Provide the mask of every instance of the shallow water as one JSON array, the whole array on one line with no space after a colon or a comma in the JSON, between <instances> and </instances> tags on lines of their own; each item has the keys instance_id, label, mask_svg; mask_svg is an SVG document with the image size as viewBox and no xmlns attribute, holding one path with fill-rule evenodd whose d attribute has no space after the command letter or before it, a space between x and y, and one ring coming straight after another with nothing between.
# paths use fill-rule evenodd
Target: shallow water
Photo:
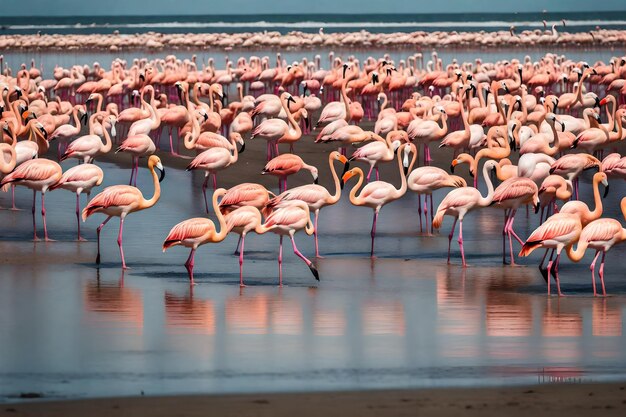
<instances>
[{"instance_id":1,"label":"shallow water","mask_svg":"<svg viewBox=\"0 0 626 417\"><path fill-rule=\"evenodd\" d=\"M320 218L321 250L326 257L317 261L322 281L317 283L304 265L285 244L284 288L277 288L277 236L248 236L245 275L248 288L238 288L238 259L232 255L237 239L231 235L221 244L201 246L196 257L196 285L191 291L183 265L189 251L176 246L163 255L160 246L169 229L181 219L204 215L199 185L203 177L172 167L170 159L164 159L167 170L161 201L152 209L128 216L123 241L130 269L122 276L116 242L118 222L113 219L103 230L103 265L95 267L95 229L104 216L96 214L83 225L88 243L75 243L74 195L61 189L46 196L50 235L59 242L31 243L30 191L17 188L18 204L24 211L0 210L0 395L5 401L22 392L40 392L51 398L147 394L202 393L518 384L562 380L600 381L626 378L626 357L623 315L626 305L626 284L622 268L626 245L612 249L607 258L606 282L610 298L593 299L588 268L591 253L577 266L565 260L560 271L565 298L547 297L545 284L536 268L541 253L520 260L522 267L501 266L501 211L491 208L469 214L464 227L469 268L460 268L458 245L453 241L453 265L446 265L445 253L451 222L446 220L440 234L433 237L419 236L414 194L383 208L379 220L375 261L368 258L371 209L351 206L345 195L337 205L323 210ZM265 143L250 141L240 163L218 181L228 187L236 181L260 181L275 188L275 179L259 176ZM129 167L104 161L105 185L127 182ZM323 149L307 145L298 152L318 164L323 185L329 178ZM618 218L618 201L625 193L624 182L613 181L610 195L604 201L607 215ZM520 211L514 227L523 239L537 226L537 218ZM313 238L299 232L295 239L305 256L313 254ZM151 178L143 167L138 182L146 197L152 194ZM390 164L382 172L383 179L398 182L397 168ZM589 175L580 188L586 202L590 200ZM306 174L290 180L291 187L311 180ZM10 205L9 195L2 193L0 205ZM119 154L116 158L126 164L127 157ZM65 170L76 162L63 162Z\"/></svg>"},{"instance_id":2,"label":"shallow water","mask_svg":"<svg viewBox=\"0 0 626 417\"><path fill-rule=\"evenodd\" d=\"M191 59L193 55L197 56L199 70L212 57L215 61L216 69L225 68L225 56L235 62L240 56L248 59L252 56L262 57L268 55L273 63L276 53L280 52L283 59L288 63L301 60L305 57L310 61L314 60L316 55L321 55L322 68L329 68L328 55L332 49L321 49L310 51L270 50L237 50L225 51L201 49L197 50L166 50L155 52L129 51L121 51L113 53L103 52L83 52L71 51L67 53L60 53L56 51L4 51L5 61L16 73L23 62L30 65L31 59L35 59L36 66L43 69L44 77L52 77L55 65L68 68L74 65L92 65L97 61L105 68L109 68L114 59L125 59L130 65L135 58L162 59L172 53L181 59ZM437 49L438 55L448 65L454 58L459 62L474 62L478 56L485 62L517 59L522 60L529 55L533 61L539 60L548 52L563 55L575 61L583 60L592 63L600 60L608 63L613 56L623 56L624 51L612 48L596 47L592 48L534 47L523 46L513 50L504 48L465 48ZM396 50L387 50L367 48L352 48L348 49L332 48L335 56L345 59L354 56L362 62L370 56L378 58L388 54L393 61L398 62L417 52L424 53L424 63L430 60L430 54L435 48Z\"/></svg>"}]
</instances>

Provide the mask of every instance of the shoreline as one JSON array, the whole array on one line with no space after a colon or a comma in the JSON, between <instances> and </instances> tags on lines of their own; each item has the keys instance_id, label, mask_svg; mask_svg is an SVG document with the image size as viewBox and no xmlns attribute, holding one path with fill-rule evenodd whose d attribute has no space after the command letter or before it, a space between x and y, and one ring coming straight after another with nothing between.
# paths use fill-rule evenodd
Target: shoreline
<instances>
[{"instance_id":1,"label":"shoreline","mask_svg":"<svg viewBox=\"0 0 626 417\"><path fill-rule=\"evenodd\" d=\"M560 383L502 387L472 388L444 388L377 390L252 394L198 395L124 397L4 403L0 409L0 416L40 416L55 417L92 416L206 416L209 409L212 414L223 417L249 415L262 416L291 416L296 411L301 417L314 416L384 416L412 415L421 412L429 416L456 416L460 415L495 416L520 416L532 413L536 416L587 416L593 413L604 416L620 416L626 411L626 382L618 383Z\"/></svg>"}]
</instances>

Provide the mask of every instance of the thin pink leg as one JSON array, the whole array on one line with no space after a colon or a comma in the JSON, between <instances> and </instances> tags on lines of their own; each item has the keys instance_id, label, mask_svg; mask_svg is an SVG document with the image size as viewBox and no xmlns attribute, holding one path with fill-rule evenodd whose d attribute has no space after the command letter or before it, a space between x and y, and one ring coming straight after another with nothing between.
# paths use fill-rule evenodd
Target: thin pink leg
<instances>
[{"instance_id":1,"label":"thin pink leg","mask_svg":"<svg viewBox=\"0 0 626 417\"><path fill-rule=\"evenodd\" d=\"M187 260L184 264L189 276L190 284L191 285L195 285L193 272L194 266L195 253L196 249L192 248L190 252L190 254Z\"/></svg>"},{"instance_id":2,"label":"thin pink leg","mask_svg":"<svg viewBox=\"0 0 626 417\"><path fill-rule=\"evenodd\" d=\"M597 296L596 286L595 277L595 265L601 251L597 250L593 260L590 266L591 273L592 279L592 285L594 297Z\"/></svg>"},{"instance_id":3,"label":"thin pink leg","mask_svg":"<svg viewBox=\"0 0 626 417\"><path fill-rule=\"evenodd\" d=\"M123 269L127 269L127 267L125 261L123 249L123 230L124 220L124 216L123 214L120 218L120 227L117 242L119 247L121 259L122 261L122 267Z\"/></svg>"},{"instance_id":4,"label":"thin pink leg","mask_svg":"<svg viewBox=\"0 0 626 417\"><path fill-rule=\"evenodd\" d=\"M45 193L43 190L41 194L42 207L41 211L43 224L44 230L44 240L47 241L51 241L48 236L47 230L46 219L45 198Z\"/></svg>"},{"instance_id":5,"label":"thin pink leg","mask_svg":"<svg viewBox=\"0 0 626 417\"><path fill-rule=\"evenodd\" d=\"M432 194L427 195L428 199L429 197L430 203L430 233L433 234L434 234L434 228L433 224L434 216L434 212L433 199Z\"/></svg>"},{"instance_id":6,"label":"thin pink leg","mask_svg":"<svg viewBox=\"0 0 626 417\"><path fill-rule=\"evenodd\" d=\"M505 209L504 214L504 222L502 232L502 264L506 264L506 233L509 216L509 209Z\"/></svg>"},{"instance_id":7,"label":"thin pink leg","mask_svg":"<svg viewBox=\"0 0 626 417\"><path fill-rule=\"evenodd\" d=\"M245 287L245 285L243 279L243 272L244 252L245 238L245 234L240 235L241 244L241 248L239 252L239 256L240 276L240 287Z\"/></svg>"},{"instance_id":8,"label":"thin pink leg","mask_svg":"<svg viewBox=\"0 0 626 417\"><path fill-rule=\"evenodd\" d=\"M563 293L561 291L560 287L559 270L560 257L560 253L558 253L554 264L554 273L557 286L558 295L563 297Z\"/></svg>"},{"instance_id":9,"label":"thin pink leg","mask_svg":"<svg viewBox=\"0 0 626 417\"><path fill-rule=\"evenodd\" d=\"M460 229L459 234L458 242L460 247L461 254L463 267L467 266L465 259L463 241L463 219L460 219L459 224Z\"/></svg>"},{"instance_id":10,"label":"thin pink leg","mask_svg":"<svg viewBox=\"0 0 626 417\"><path fill-rule=\"evenodd\" d=\"M376 232L376 226L378 214L378 210L375 210L374 213L373 222L371 232L371 257L375 256L374 255L374 244Z\"/></svg>"},{"instance_id":11,"label":"thin pink leg","mask_svg":"<svg viewBox=\"0 0 626 417\"><path fill-rule=\"evenodd\" d=\"M280 235L279 246L279 254L278 258L279 270L279 286L282 287L282 266L283 242L283 237L284 236Z\"/></svg>"},{"instance_id":12,"label":"thin pink leg","mask_svg":"<svg viewBox=\"0 0 626 417\"><path fill-rule=\"evenodd\" d=\"M76 214L78 229L78 241L86 241L86 239L82 238L81 233L81 229L80 208L80 195L81 194L77 193L76 198Z\"/></svg>"},{"instance_id":13,"label":"thin pink leg","mask_svg":"<svg viewBox=\"0 0 626 417\"><path fill-rule=\"evenodd\" d=\"M240 247L242 240L242 235L240 235L239 238L236 249L233 254L234 255L239 255L240 253Z\"/></svg>"},{"instance_id":14,"label":"thin pink leg","mask_svg":"<svg viewBox=\"0 0 626 417\"><path fill-rule=\"evenodd\" d=\"M215 172L211 175L213 175L213 186L214 192L217 188L217 181L216 174Z\"/></svg>"},{"instance_id":15,"label":"thin pink leg","mask_svg":"<svg viewBox=\"0 0 626 417\"><path fill-rule=\"evenodd\" d=\"M366 179L369 184L370 181L370 177L374 166L372 165L371 165L367 175Z\"/></svg>"},{"instance_id":16,"label":"thin pink leg","mask_svg":"<svg viewBox=\"0 0 626 417\"><path fill-rule=\"evenodd\" d=\"M315 253L316 259L320 257L319 251L318 234L318 225L319 209L315 211L314 220L314 233L315 249Z\"/></svg>"},{"instance_id":17,"label":"thin pink leg","mask_svg":"<svg viewBox=\"0 0 626 417\"><path fill-rule=\"evenodd\" d=\"M602 290L603 294L606 298L606 293L604 279L604 269L606 252L603 251L602 255L601 264L599 270L599 275L601 282Z\"/></svg>"},{"instance_id":18,"label":"thin pink leg","mask_svg":"<svg viewBox=\"0 0 626 417\"><path fill-rule=\"evenodd\" d=\"M100 233L105 224L113 217L109 216L101 223L97 229L97 251L96 264L100 264L101 259L100 250Z\"/></svg>"},{"instance_id":19,"label":"thin pink leg","mask_svg":"<svg viewBox=\"0 0 626 417\"><path fill-rule=\"evenodd\" d=\"M447 263L450 264L451 243L451 241L453 237L456 225L458 218L455 217L454 220L451 230L451 231L448 237L449 243L448 250L448 254Z\"/></svg>"},{"instance_id":20,"label":"thin pink leg","mask_svg":"<svg viewBox=\"0 0 626 417\"><path fill-rule=\"evenodd\" d=\"M378 166L375 167L376 175L376 180L379 181L379 170Z\"/></svg>"},{"instance_id":21,"label":"thin pink leg","mask_svg":"<svg viewBox=\"0 0 626 417\"><path fill-rule=\"evenodd\" d=\"M317 270L310 260L305 257L298 249L295 242L293 234L294 233L293 231L290 235L291 240L294 252L294 253L304 261L311 271L315 278L315 279L319 281L319 274Z\"/></svg>"}]
</instances>

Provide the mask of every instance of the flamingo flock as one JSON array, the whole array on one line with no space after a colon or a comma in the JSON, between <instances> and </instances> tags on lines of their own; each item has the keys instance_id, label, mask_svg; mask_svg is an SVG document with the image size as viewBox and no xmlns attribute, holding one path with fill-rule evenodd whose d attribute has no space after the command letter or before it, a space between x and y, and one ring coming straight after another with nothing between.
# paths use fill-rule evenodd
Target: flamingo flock
<instances>
[{"instance_id":1,"label":"flamingo flock","mask_svg":"<svg viewBox=\"0 0 626 417\"><path fill-rule=\"evenodd\" d=\"M553 278L558 294L562 295L559 267L563 251L572 262L580 262L588 249L596 250L591 267L593 293L597 296L595 270L598 259L602 295L606 295L604 272L606 253L626 239L626 232L620 220L604 216L601 189L607 194L610 182L626 179L626 157L619 153L626 135L626 57L614 56L609 63L576 61L549 53L534 62L530 57L492 62L445 62L434 52L426 66L420 52L395 62L389 55L364 60L331 55L326 68L319 58L288 63L277 54L274 67L269 57L226 59L224 69L216 69L213 59L199 70L196 58L182 60L173 55L160 58L113 61L108 71L97 63L91 66L55 67L52 78L45 78L38 68L24 64L16 71L0 62L0 126L0 187L11 192L12 209L16 185L33 190L33 238L38 241L35 205L40 192L44 239L49 242L45 205L46 193L63 188L76 195L77 239L82 242L81 221L98 213L106 216L98 228L96 263L100 263L100 232L112 217L120 217L118 243L122 268L127 268L123 245L124 221L129 214L149 209L159 202L165 171L161 157L188 159L187 169L204 171L202 187L205 213L174 225L162 243L163 252L177 245L191 249L185 266L194 285L194 258L200 245L222 242L230 233L238 235L240 286L244 286L245 241L248 233L279 235L278 262L279 286L283 283L283 237L289 237L294 254L304 262L316 280L321 279L315 260L321 257L318 223L321 209L338 203L347 185L350 204L373 209L369 255L374 258L377 223L383 207L405 197L409 189L418 195L418 208L410 214L423 235L437 240L436 232L451 216L447 260L451 264L451 245L457 229L462 268L467 266L472 250L464 245L463 223L477 210L504 211L490 220L502 227L502 263L511 265L540 248L546 249L539 266L550 295ZM251 179L228 189L218 187L217 173L239 178L238 168L247 162L246 141L266 140L265 168L257 174L278 176L278 190L269 189ZM110 186L90 197L106 176L98 161L112 157L113 153L129 154L132 164L129 183ZM514 228L520 211L535 212L541 225L524 240ZM565 38L553 27L549 33L510 33L507 42L534 38L539 45ZM137 186L141 158L146 158L153 185L148 199ZM314 237L315 253L309 258L299 250L294 236L301 230ZM593 206L579 199L586 171L592 171ZM314 182L289 189L286 178L308 170ZM379 166L386 163L397 167L399 186L381 177ZM1 37L0 47L12 39L12 47L27 47L27 36ZM318 184L319 171L328 169L332 178L332 190ZM315 166L311 148L327 155L328 166ZM312 45L328 45L333 36L320 33L321 41ZM626 197L621 196L620 211L626 220ZM80 196L85 192L89 201L81 211ZM204 215L214 211L217 224ZM206 191L211 185L214 190L210 201ZM449 189L440 200L438 190Z\"/></svg>"}]
</instances>

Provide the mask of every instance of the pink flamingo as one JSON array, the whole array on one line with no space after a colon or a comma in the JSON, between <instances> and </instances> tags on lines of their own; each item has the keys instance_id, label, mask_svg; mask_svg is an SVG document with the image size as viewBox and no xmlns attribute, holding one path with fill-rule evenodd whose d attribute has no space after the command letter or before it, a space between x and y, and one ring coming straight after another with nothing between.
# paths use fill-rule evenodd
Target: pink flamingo
<instances>
[{"instance_id":1,"label":"pink flamingo","mask_svg":"<svg viewBox=\"0 0 626 417\"><path fill-rule=\"evenodd\" d=\"M314 232L314 228L310 218L310 213L308 205L304 201L294 200L296 201L285 202L278 208L269 215L260 230L262 233L267 231L275 233L280 236L278 263L279 263L279 286L282 286L282 245L284 236L289 235L291 240L294 252L298 257L302 259L309 268L316 280L320 280L318 271L311 261L304 256L297 248L294 238L295 233L299 230L304 229L307 235L312 235Z\"/></svg>"},{"instance_id":2,"label":"pink flamingo","mask_svg":"<svg viewBox=\"0 0 626 417\"><path fill-rule=\"evenodd\" d=\"M314 183L317 184L318 180L318 169L311 165L305 163L299 156L292 154L284 154L275 157L266 164L261 174L269 174L279 177L279 192L287 191L287 177L298 172L302 169L309 170L314 179Z\"/></svg>"},{"instance_id":3,"label":"pink flamingo","mask_svg":"<svg viewBox=\"0 0 626 417\"><path fill-rule=\"evenodd\" d=\"M101 137L95 134L91 134L80 137L70 143L65 152L61 157L59 161L63 161L69 158L73 158L82 159L84 163L93 162L96 156L100 154L106 154L112 149L112 141L107 129L103 129L105 142L103 145ZM96 114L95 114L90 117L90 130L94 127Z\"/></svg>"},{"instance_id":4,"label":"pink flamingo","mask_svg":"<svg viewBox=\"0 0 626 417\"><path fill-rule=\"evenodd\" d=\"M466 180L458 176L449 174L442 169L432 166L426 166L417 168L410 173L407 180L408 188L418 194L418 209L420 224L420 232L423 232L421 196L425 194L424 205L424 213L426 221L426 229L428 232L428 218L427 199L430 199L431 227L431 233L433 232L432 223L433 216L434 218L432 192L441 188L450 187L458 188L467 186Z\"/></svg>"},{"instance_id":5,"label":"pink flamingo","mask_svg":"<svg viewBox=\"0 0 626 417\"><path fill-rule=\"evenodd\" d=\"M102 183L104 175L101 168L94 164L82 164L73 167L64 172L59 181L50 187L50 190L61 188L74 192L76 195L76 217L78 226L77 241L85 241L80 232L81 225L80 216L80 193L86 192L88 201L93 187L98 186Z\"/></svg>"},{"instance_id":6,"label":"pink flamingo","mask_svg":"<svg viewBox=\"0 0 626 417\"><path fill-rule=\"evenodd\" d=\"M513 229L513 224L516 212L519 206L527 204L533 204L536 208L537 213L539 206L538 187L531 179L523 177L513 177L506 180L495 189L492 201L496 206L505 210L505 218L502 232L503 244L503 264L506 264L506 250L505 237L508 236L511 261L511 266L515 265L512 241L513 236L519 243L523 245L522 241L518 236Z\"/></svg>"},{"instance_id":7,"label":"pink flamingo","mask_svg":"<svg viewBox=\"0 0 626 417\"><path fill-rule=\"evenodd\" d=\"M187 270L189 275L190 284L195 286L193 273L194 265L195 253L198 247L207 243L215 243L223 241L226 237L229 231L231 226L228 225L219 209L218 202L218 198L226 193L225 189L221 188L216 190L213 195L213 207L219 223L220 231L218 232L213 221L207 218L193 218L180 222L171 229L164 241L162 247L164 252L169 248L173 246L180 245L191 249L190 254L185 264Z\"/></svg>"},{"instance_id":8,"label":"pink flamingo","mask_svg":"<svg viewBox=\"0 0 626 417\"><path fill-rule=\"evenodd\" d=\"M206 195L206 189L208 184L209 176L213 174L213 185L215 190L217 187L217 172L225 169L234 164L238 159L238 153L244 151L245 145L241 136L237 133L231 133L230 138L231 143L235 150L231 155L231 151L225 148L217 147L207 149L193 159L186 169L188 171L199 169L205 171L205 178L202 185L202 191L204 196L206 212L208 213L208 203ZM242 145L240 151L237 150L236 141Z\"/></svg>"},{"instance_id":9,"label":"pink flamingo","mask_svg":"<svg viewBox=\"0 0 626 417\"><path fill-rule=\"evenodd\" d=\"M548 285L547 291L549 296L551 291L550 284L550 277L553 270L557 286L558 296L562 295L560 286L559 273L560 256L563 249L574 244L580 235L582 228L580 217L575 214L565 213L557 213L549 218L534 231L531 234L523 245L521 250L519 256L524 257L530 255L535 249L542 248L546 248L546 251L539 266L541 272ZM544 270L543 266L547 255L550 250L552 250L547 266ZM553 258L555 250L557 255L553 263Z\"/></svg>"},{"instance_id":10,"label":"pink flamingo","mask_svg":"<svg viewBox=\"0 0 626 417\"><path fill-rule=\"evenodd\" d=\"M601 169L601 162L596 158L588 154L582 153L576 154L568 154L563 156L554 162L551 166L549 172L551 174L560 175L573 182L575 197L578 200L578 177L582 171L594 168Z\"/></svg>"},{"instance_id":11,"label":"pink flamingo","mask_svg":"<svg viewBox=\"0 0 626 417\"><path fill-rule=\"evenodd\" d=\"M131 154L132 158L131 176L128 184L136 186L139 167L139 158L149 156L156 152L156 147L153 140L146 134L137 134L127 137L117 149L115 153L122 152ZM134 183L132 182L134 177Z\"/></svg>"},{"instance_id":12,"label":"pink flamingo","mask_svg":"<svg viewBox=\"0 0 626 417\"><path fill-rule=\"evenodd\" d=\"M279 156L278 145L278 140L289 140L293 141L297 140L302 136L302 132L300 126L295 120L289 108L289 103L295 101L291 94L284 92L280 97L280 103L287 115L288 123L279 118L265 120L254 129L251 138L262 137L267 140L267 161L271 159L272 155Z\"/></svg>"},{"instance_id":13,"label":"pink flamingo","mask_svg":"<svg viewBox=\"0 0 626 417\"><path fill-rule=\"evenodd\" d=\"M124 256L123 247L123 229L125 217L131 213L147 209L155 205L159 200L161 193L160 183L163 179L165 175L165 171L159 157L152 155L148 161L148 167L151 172L153 177L154 191L152 198L146 200L138 188L128 185L116 185L105 188L102 192L95 196L83 210L82 217L84 222L90 216L95 213L102 213L108 216L97 228L97 245L98 251L95 263L100 264L100 233L105 224L113 217L120 217L120 227L117 242L119 247L122 264L122 269L127 269ZM155 169L160 170L160 176L157 176Z\"/></svg>"},{"instance_id":14,"label":"pink flamingo","mask_svg":"<svg viewBox=\"0 0 626 417\"><path fill-rule=\"evenodd\" d=\"M376 140L376 141L369 143L355 150L350 159L350 161L359 160L369 163L370 167L366 178L368 182L373 169L376 168L376 180L379 180L379 173L378 164L381 162L388 162L394 160L394 154L403 142L408 142L407 132L395 130L387 133L385 141Z\"/></svg>"},{"instance_id":15,"label":"pink flamingo","mask_svg":"<svg viewBox=\"0 0 626 417\"><path fill-rule=\"evenodd\" d=\"M243 279L243 266L244 258L245 238L248 233L253 231L260 235L266 231L262 226L262 218L260 210L253 206L241 206L225 214L225 220L228 225L231 232L239 234L240 238L240 247L238 243L239 255L240 277L240 287L245 287Z\"/></svg>"},{"instance_id":16,"label":"pink flamingo","mask_svg":"<svg viewBox=\"0 0 626 417\"><path fill-rule=\"evenodd\" d=\"M602 255L601 263L598 271L601 282L603 296L606 296L606 292L604 280L604 269L606 253L615 245L626 241L626 229L622 227L620 222L611 218L603 218L592 221L582 229L576 249L572 246L568 247L567 255L573 262L579 262L584 255L587 248L595 249L596 253L590 267L592 278L592 283L594 296L597 296L595 277L595 265L601 251ZM620 208L625 219L626 217L626 196L621 201Z\"/></svg>"},{"instance_id":17,"label":"pink flamingo","mask_svg":"<svg viewBox=\"0 0 626 417\"><path fill-rule=\"evenodd\" d=\"M415 146L411 143L408 144L404 143L398 150L398 157L397 157L401 180L401 187L397 190L392 184L382 181L376 181L368 183L361 191L359 195L356 195L363 182L364 174L360 168L354 168L348 171L343 175L342 180L344 183L352 177L359 176L357 183L352 189L350 193L350 201L353 205L371 207L374 211L374 215L371 232L371 249L370 256L374 258L374 243L376 232L377 217L382 207L387 204L399 199L406 193L407 187L406 172L411 170L416 160L417 154ZM403 163L402 155L407 145L413 154L411 161L407 168Z\"/></svg>"},{"instance_id":18,"label":"pink flamingo","mask_svg":"<svg viewBox=\"0 0 626 417\"><path fill-rule=\"evenodd\" d=\"M267 203L266 209L272 209L285 201L301 200L307 203L310 210L314 212L314 233L316 257L320 258L318 240L318 219L320 210L324 207L335 204L340 198L342 185L337 175L333 162L337 160L347 166L348 160L336 151L329 153L329 164L335 187L335 193L331 194L329 190L322 186L317 184L309 184L296 187L284 192Z\"/></svg>"},{"instance_id":19,"label":"pink flamingo","mask_svg":"<svg viewBox=\"0 0 626 417\"><path fill-rule=\"evenodd\" d=\"M454 231L458 219L460 228L458 241L461 253L463 267L467 266L464 253L462 227L464 218L467 213L475 209L491 205L494 194L494 188L489 176L490 171L496 168L497 162L493 160L488 160L483 166L483 176L487 185L488 193L484 198L477 189L473 187L463 187L457 188L448 193L438 207L432 223L435 228L440 229L444 216L447 215L455 218L448 238L449 242L448 255L448 263L450 263L450 257L451 241L454 235Z\"/></svg>"},{"instance_id":20,"label":"pink flamingo","mask_svg":"<svg viewBox=\"0 0 626 417\"><path fill-rule=\"evenodd\" d=\"M24 162L20 165L0 181L0 188L7 184L21 185L33 190L33 201L32 210L34 237L34 241L38 241L35 216L35 206L37 191L41 192L41 197L42 207L41 211L44 229L44 241L51 241L48 236L46 222L45 193L62 177L62 169L60 165L53 161L45 159L35 159Z\"/></svg>"}]
</instances>

